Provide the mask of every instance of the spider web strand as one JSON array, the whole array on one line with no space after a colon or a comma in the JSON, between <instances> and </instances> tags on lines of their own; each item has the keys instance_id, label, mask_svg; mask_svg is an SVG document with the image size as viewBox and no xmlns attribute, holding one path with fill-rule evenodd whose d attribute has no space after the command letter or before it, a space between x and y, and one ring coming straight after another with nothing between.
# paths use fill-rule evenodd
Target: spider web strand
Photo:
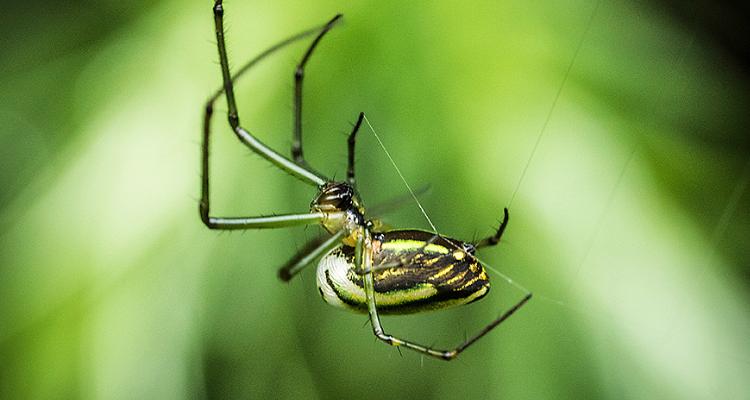
<instances>
[{"instance_id":1,"label":"spider web strand","mask_svg":"<svg viewBox=\"0 0 750 400\"><path fill-rule=\"evenodd\" d=\"M429 224L435 234L439 234L437 229L429 217L415 193L411 187L408 183L397 165L382 141L372 125L365 114L364 119L371 131L388 158L390 162L398 174L400 178L408 190L411 196L415 201L419 208L421 212Z\"/></svg>"},{"instance_id":2,"label":"spider web strand","mask_svg":"<svg viewBox=\"0 0 750 400\"><path fill-rule=\"evenodd\" d=\"M530 165L536 153L542 138L546 130L557 103L566 84L579 53L591 27L595 16L602 0L598 0L590 16L585 29L577 45L573 55L567 67L563 80L556 93L550 109L546 116L545 120L538 135L530 155L525 165L520 178L512 194L508 207L510 208L518 192Z\"/></svg>"}]
</instances>

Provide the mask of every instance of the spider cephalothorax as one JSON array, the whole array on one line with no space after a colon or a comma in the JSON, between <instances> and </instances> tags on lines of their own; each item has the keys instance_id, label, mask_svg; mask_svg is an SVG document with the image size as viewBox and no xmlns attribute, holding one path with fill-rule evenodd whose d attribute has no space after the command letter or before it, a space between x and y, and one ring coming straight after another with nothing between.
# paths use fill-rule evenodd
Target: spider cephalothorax
<instances>
[{"instance_id":1,"label":"spider cephalothorax","mask_svg":"<svg viewBox=\"0 0 750 400\"><path fill-rule=\"evenodd\" d=\"M349 184L345 182L327 182L320 190L318 194L311 204L311 210L323 212L344 211L351 209L353 207L360 209L360 202L353 187Z\"/></svg>"},{"instance_id":2,"label":"spider cephalothorax","mask_svg":"<svg viewBox=\"0 0 750 400\"><path fill-rule=\"evenodd\" d=\"M358 228L363 226L364 222L364 211L355 189L348 182L327 182L320 190L318 194L311 204L310 208L312 212L320 212L325 214L325 217L321 223L326 230L332 234L342 230L346 232L344 235L344 242L353 247L357 239L357 234Z\"/></svg>"}]
</instances>

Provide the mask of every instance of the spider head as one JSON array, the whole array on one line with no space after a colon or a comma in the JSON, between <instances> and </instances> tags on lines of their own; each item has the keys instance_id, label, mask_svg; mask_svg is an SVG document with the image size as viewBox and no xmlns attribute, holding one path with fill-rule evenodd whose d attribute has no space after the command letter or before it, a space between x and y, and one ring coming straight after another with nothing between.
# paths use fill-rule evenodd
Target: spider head
<instances>
[{"instance_id":1,"label":"spider head","mask_svg":"<svg viewBox=\"0 0 750 400\"><path fill-rule=\"evenodd\" d=\"M311 212L322 212L327 215L322 225L332 234L342 229L346 229L351 232L364 224L364 211L355 189L348 182L328 182L322 187L310 206Z\"/></svg>"},{"instance_id":2,"label":"spider head","mask_svg":"<svg viewBox=\"0 0 750 400\"><path fill-rule=\"evenodd\" d=\"M320 191L312 203L310 207L312 211L323 212L327 213L331 212L345 212L354 209L361 212L360 202L354 188L349 184L345 182L329 182L324 184Z\"/></svg>"}]
</instances>

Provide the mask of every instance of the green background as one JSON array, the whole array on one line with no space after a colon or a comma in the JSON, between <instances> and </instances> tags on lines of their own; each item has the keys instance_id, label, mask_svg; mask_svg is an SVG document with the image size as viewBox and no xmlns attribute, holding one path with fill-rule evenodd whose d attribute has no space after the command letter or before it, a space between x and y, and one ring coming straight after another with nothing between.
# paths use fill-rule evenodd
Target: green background
<instances>
[{"instance_id":1,"label":"green background","mask_svg":"<svg viewBox=\"0 0 750 400\"><path fill-rule=\"evenodd\" d=\"M287 285L277 279L276 270L320 228L220 233L207 230L198 219L200 126L204 101L220 83L210 2L30 2L3 11L0 106L0 398L100 398L104 399L261 398L750 399L749 220L746 70L697 25L649 2L589 1L568 2L315 2L227 2L229 55L235 67L279 40L344 12L345 22L326 37L309 63L305 92L305 151L311 163L330 176L345 176L346 136L358 112L365 111L412 187L431 186L421 200L440 233L467 240L488 234L509 205L512 218L502 245L482 252L482 260L536 294L531 303L451 364L397 351L375 341L364 317L329 308L318 298L313 267ZM306 210L316 191L275 170L238 143L225 124L223 99L213 125L212 194L217 215L254 215ZM298 43L260 65L236 86L242 124L286 155L291 137L292 72L307 43ZM455 345L524 295L493 271L493 290L483 301L457 309L407 317L384 317L385 328L394 334L443 347ZM369 206L405 192L404 185L368 130L362 130L357 168L362 197ZM384 216L395 227L428 227L414 202Z\"/></svg>"}]
</instances>

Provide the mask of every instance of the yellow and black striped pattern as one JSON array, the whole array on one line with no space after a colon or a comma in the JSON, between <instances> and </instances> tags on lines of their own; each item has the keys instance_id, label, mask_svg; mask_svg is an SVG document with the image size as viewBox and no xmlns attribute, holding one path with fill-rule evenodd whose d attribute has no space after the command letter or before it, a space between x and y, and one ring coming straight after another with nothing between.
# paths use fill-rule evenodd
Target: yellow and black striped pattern
<instances>
[{"instance_id":1,"label":"yellow and black striped pattern","mask_svg":"<svg viewBox=\"0 0 750 400\"><path fill-rule=\"evenodd\" d=\"M375 298L379 313L400 314L418 312L465 304L478 300L488 293L490 286L489 279L484 268L473 255L473 248L459 241L436 236L429 232L414 230L400 230L373 234L373 267ZM342 246L334 249L322 258L318 270L318 286L324 300L331 304L355 311L366 312L366 299L363 288L362 272L354 266L354 247Z\"/></svg>"}]
</instances>

